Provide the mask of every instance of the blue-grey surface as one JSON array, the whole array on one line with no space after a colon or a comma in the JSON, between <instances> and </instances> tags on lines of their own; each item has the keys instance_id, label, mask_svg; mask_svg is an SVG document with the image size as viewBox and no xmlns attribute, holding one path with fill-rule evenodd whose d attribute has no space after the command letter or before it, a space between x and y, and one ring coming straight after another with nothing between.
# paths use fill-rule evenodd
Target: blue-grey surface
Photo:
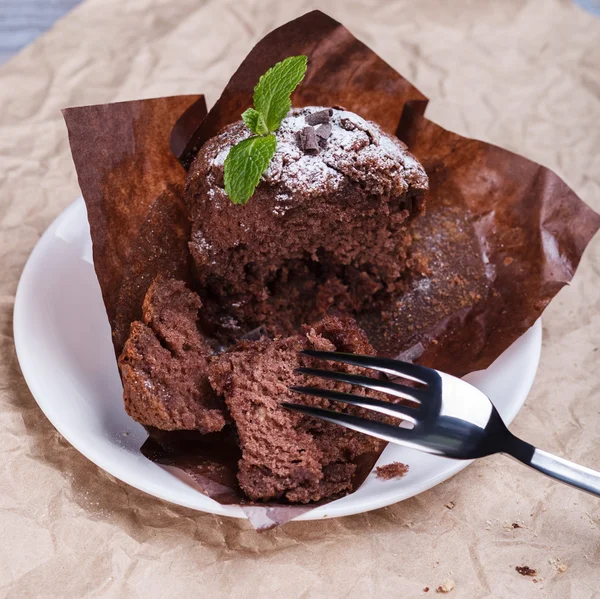
<instances>
[{"instance_id":1,"label":"blue-grey surface","mask_svg":"<svg viewBox=\"0 0 600 599\"><path fill-rule=\"evenodd\" d=\"M0 63L5 61L31 42L50 27L57 20L78 4L82 0L0 0Z\"/></svg>"},{"instance_id":2,"label":"blue-grey surface","mask_svg":"<svg viewBox=\"0 0 600 599\"><path fill-rule=\"evenodd\" d=\"M578 5L587 10L593 14L600 16L600 0L575 0Z\"/></svg>"}]
</instances>

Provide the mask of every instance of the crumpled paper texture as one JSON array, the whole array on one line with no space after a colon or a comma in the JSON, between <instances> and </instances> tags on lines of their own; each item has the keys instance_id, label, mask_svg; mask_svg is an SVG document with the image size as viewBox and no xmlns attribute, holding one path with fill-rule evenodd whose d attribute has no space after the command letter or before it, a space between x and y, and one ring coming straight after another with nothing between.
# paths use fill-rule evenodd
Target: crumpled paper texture
<instances>
[{"instance_id":1,"label":"crumpled paper texture","mask_svg":"<svg viewBox=\"0 0 600 599\"><path fill-rule=\"evenodd\" d=\"M516 151L555 170L597 212L600 208L600 44L600 21L567 2L511 1L496 3L423 1L419 3L371 1L360 4L252 2L181 2L90 0L0 70L0 143L2 195L0 199L0 476L0 594L7 597L227 596L278 595L289 597L386 596L419 597L426 586L432 590L448 577L457 584L449 597L595 597L600 583L600 506L595 499L556 484L500 456L480 461L449 481L411 500L368 514L333 521L294 523L258 536L246 522L226 520L161 503L105 475L61 439L39 411L20 374L12 340L12 307L18 278L29 252L47 225L79 193L59 108L65 106L204 91L210 106L251 45L276 26L317 6L339 19L431 99L426 115L449 129ZM561 291L545 313L542 359L534 388L513 427L514 432L543 447L595 468L600 468L598 358L600 350L600 240L596 237L587 250L571 286ZM538 570L537 584L513 570L516 565L527 565Z\"/></svg>"}]
</instances>

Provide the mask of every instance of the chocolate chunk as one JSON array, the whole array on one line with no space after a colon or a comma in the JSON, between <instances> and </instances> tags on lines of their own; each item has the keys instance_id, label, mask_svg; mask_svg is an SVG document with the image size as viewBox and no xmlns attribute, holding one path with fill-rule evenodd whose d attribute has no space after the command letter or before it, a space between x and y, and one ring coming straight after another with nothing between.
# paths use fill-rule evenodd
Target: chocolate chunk
<instances>
[{"instance_id":1,"label":"chocolate chunk","mask_svg":"<svg viewBox=\"0 0 600 599\"><path fill-rule=\"evenodd\" d=\"M306 143L306 137L304 131L302 130L297 133L297 139L298 145L302 151L303 152L305 151Z\"/></svg>"},{"instance_id":2,"label":"chocolate chunk","mask_svg":"<svg viewBox=\"0 0 600 599\"><path fill-rule=\"evenodd\" d=\"M306 126L300 134L301 149L307 154L311 154L314 155L318 154L319 150L318 140L314 128L310 126Z\"/></svg>"},{"instance_id":3,"label":"chocolate chunk","mask_svg":"<svg viewBox=\"0 0 600 599\"><path fill-rule=\"evenodd\" d=\"M305 116L305 120L309 125L313 125L329 123L330 118L334 111L330 108L328 109L322 110Z\"/></svg>"},{"instance_id":4,"label":"chocolate chunk","mask_svg":"<svg viewBox=\"0 0 600 599\"><path fill-rule=\"evenodd\" d=\"M331 135L332 129L332 125L329 123L324 123L326 124L321 124L315 131L317 137L321 140L325 140Z\"/></svg>"}]
</instances>

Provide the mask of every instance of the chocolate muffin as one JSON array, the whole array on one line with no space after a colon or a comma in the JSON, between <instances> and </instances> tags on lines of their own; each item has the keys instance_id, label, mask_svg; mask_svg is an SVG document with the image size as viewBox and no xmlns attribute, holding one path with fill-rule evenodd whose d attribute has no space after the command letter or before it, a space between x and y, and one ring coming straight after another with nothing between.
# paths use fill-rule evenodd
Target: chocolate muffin
<instances>
[{"instance_id":1,"label":"chocolate muffin","mask_svg":"<svg viewBox=\"0 0 600 599\"><path fill-rule=\"evenodd\" d=\"M357 458L366 453L379 451L383 444L379 440L353 431L282 409L279 404L284 401L299 402L361 414L361 409L318 398L294 394L287 388L292 385L316 384L320 387L361 394L366 392L343 383L319 380L295 373L295 369L303 365L315 365L313 360L299 355L299 351L310 348L322 350L350 352L373 355L374 351L363 333L350 318L328 317L314 326L304 326L302 334L274 340L242 341L225 353L215 357L209 368L209 380L215 391L223 396L237 428L242 455L239 465L238 481L245 494L253 500L275 500L286 499L292 502L307 503L350 491ZM364 373L365 369L336 364L338 370Z\"/></svg>"},{"instance_id":2,"label":"chocolate muffin","mask_svg":"<svg viewBox=\"0 0 600 599\"><path fill-rule=\"evenodd\" d=\"M213 353L198 330L198 312L201 306L200 298L180 281L158 277L147 291L143 305L143 321L136 321L131 324L130 335L118 360L124 391L124 402L128 414L142 424L165 430L196 430L205 433L221 430L226 423L226 409L209 385L207 376L208 358Z\"/></svg>"},{"instance_id":3,"label":"chocolate muffin","mask_svg":"<svg viewBox=\"0 0 600 599\"><path fill-rule=\"evenodd\" d=\"M313 322L334 306L339 313L357 312L379 293L396 291L402 288L411 239L408 229L409 222L423 210L428 181L424 169L398 139L382 131L379 126L345 110L310 107L292 110L276 133L277 149L253 196L246 205L234 205L225 193L223 179L223 163L231 147L250 135L242 121L231 124L203 146L192 165L187 178L185 194L192 220L190 248L207 315L216 325L216 333L230 342L246 330L265 324L273 333L292 333L304 322Z\"/></svg>"},{"instance_id":4,"label":"chocolate muffin","mask_svg":"<svg viewBox=\"0 0 600 599\"><path fill-rule=\"evenodd\" d=\"M280 408L282 400L329 407L329 400L293 394L289 386L315 384L328 389L365 394L345 383L317 380L295 373L295 368L315 361L298 353L307 348L375 355L374 349L349 314L360 314L364 306L405 288L411 242L408 225L423 209L428 183L426 173L402 142L355 114L340 109L308 108L292 110L278 128L276 153L247 205L235 205L224 191L223 164L230 148L250 134L242 121L229 126L202 147L189 172L184 193L192 224L189 246L194 265L195 293L180 281L158 277L145 296L142 321L133 322L119 361L127 412L141 424L168 431L195 430L205 433L217 432L229 423L238 436L242 456L237 479L243 492L254 501L284 500L306 504L350 492L359 457L382 450L382 441ZM204 330L221 342L218 354L208 345ZM334 403L334 409L361 414L360 408ZM360 368L336 364L337 369L364 373Z\"/></svg>"}]
</instances>

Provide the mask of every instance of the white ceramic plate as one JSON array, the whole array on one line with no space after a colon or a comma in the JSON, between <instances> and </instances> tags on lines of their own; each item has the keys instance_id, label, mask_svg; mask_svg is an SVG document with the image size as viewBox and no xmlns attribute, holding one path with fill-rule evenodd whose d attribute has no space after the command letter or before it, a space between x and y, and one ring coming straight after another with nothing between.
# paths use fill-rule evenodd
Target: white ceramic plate
<instances>
[{"instance_id":1,"label":"white ceramic plate","mask_svg":"<svg viewBox=\"0 0 600 599\"><path fill-rule=\"evenodd\" d=\"M147 436L143 428L128 417L123 406L121 385L111 342L111 334L92 262L91 243L84 202L80 197L60 215L39 240L24 269L17 292L14 314L14 336L22 372L39 406L58 431L79 451L98 466L124 482L159 498L197 510L235 517L246 518L240 507L221 505L196 491L166 470L143 457L139 450ZM379 508L421 493L454 475L470 463L436 457L390 445L380 458L379 464L401 461L410 465L410 473L400 480L383 481L371 475L356 493L299 516L299 520L339 517ZM531 387L538 364L541 346L541 323L539 322L516 342L488 370L470 374L467 378L492 399L506 422L510 423L522 405Z\"/></svg>"}]
</instances>

